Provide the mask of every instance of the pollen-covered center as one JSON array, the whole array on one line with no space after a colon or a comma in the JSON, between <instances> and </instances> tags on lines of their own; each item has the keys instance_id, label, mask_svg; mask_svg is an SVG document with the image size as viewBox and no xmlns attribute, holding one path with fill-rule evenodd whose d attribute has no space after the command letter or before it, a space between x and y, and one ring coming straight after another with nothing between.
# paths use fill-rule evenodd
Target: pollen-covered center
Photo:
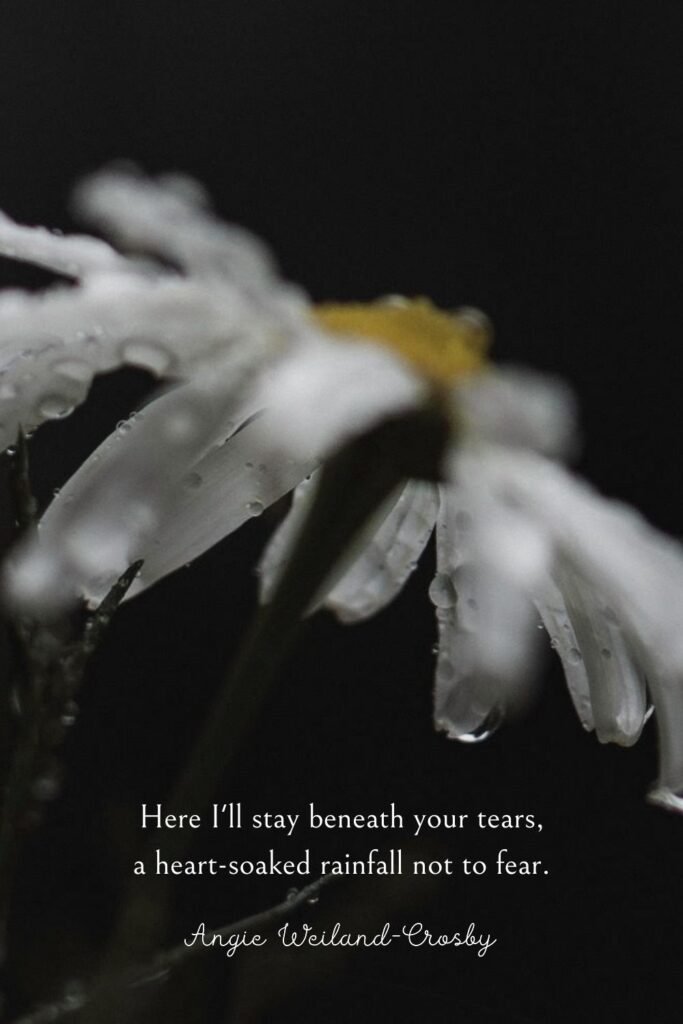
<instances>
[{"instance_id":1,"label":"pollen-covered center","mask_svg":"<svg viewBox=\"0 0 683 1024\"><path fill-rule=\"evenodd\" d=\"M448 382L484 367L491 336L490 326L484 315L475 310L464 309L457 312L446 312L435 307L428 298L380 300L372 303L322 304L316 307L315 316L319 323L330 332L359 340L370 339L390 348L409 362L423 374L436 382Z\"/></svg>"}]
</instances>

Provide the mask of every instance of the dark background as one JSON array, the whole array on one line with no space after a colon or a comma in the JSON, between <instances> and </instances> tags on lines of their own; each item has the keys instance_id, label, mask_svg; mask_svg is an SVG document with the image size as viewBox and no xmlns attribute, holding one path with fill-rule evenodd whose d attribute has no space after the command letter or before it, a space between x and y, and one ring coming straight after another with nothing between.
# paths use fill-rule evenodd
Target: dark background
<instances>
[{"instance_id":1,"label":"dark background","mask_svg":"<svg viewBox=\"0 0 683 1024\"><path fill-rule=\"evenodd\" d=\"M93 3L82 0L0 2L0 205L19 220L69 228L67 197L74 179L114 158L132 158L148 171L184 170L206 184L221 215L251 228L271 243L286 276L303 284L315 299L370 298L383 293L428 294L441 306L480 305L495 321L497 358L551 370L567 378L579 394L585 443L579 469L605 493L633 502L661 529L680 534L680 350L683 7L676 3L453 2L444 14L430 2L359 3L355 0ZM430 691L435 630L426 590L433 568L431 551L400 599L372 622L345 630L318 616L219 796L254 810L381 811L393 800L402 811L535 812L544 833L444 834L418 855L491 857L503 845L522 858L544 857L551 875L537 879L451 878L430 887L370 880L339 884L303 915L321 928L338 918L352 929L421 919L436 932L476 924L499 940L483 961L463 951L387 949L340 956L277 952L226 960L216 952L160 990L145 1019L192 1021L469 1021L677 1020L683 821L644 804L657 770L655 722L631 751L603 747L582 731L551 653L538 701L528 718L475 748L449 742L432 731ZM140 800L162 800L255 607L254 565L280 507L124 609L94 665L67 748L65 790L24 852L10 952L13 1003L18 1011L57 992L60 980L86 976L103 944L134 855ZM128 372L97 383L88 404L64 424L45 426L32 443L37 488L44 502L104 434L150 390L145 375ZM268 906L285 896L281 880L234 882L218 878L209 887L180 879L174 937ZM281 854L309 845L317 857L398 842L376 833L312 837L297 833ZM273 843L245 835L218 843L208 832L198 838L194 856L255 856ZM5 283L40 283L41 277L2 264Z\"/></svg>"}]
</instances>

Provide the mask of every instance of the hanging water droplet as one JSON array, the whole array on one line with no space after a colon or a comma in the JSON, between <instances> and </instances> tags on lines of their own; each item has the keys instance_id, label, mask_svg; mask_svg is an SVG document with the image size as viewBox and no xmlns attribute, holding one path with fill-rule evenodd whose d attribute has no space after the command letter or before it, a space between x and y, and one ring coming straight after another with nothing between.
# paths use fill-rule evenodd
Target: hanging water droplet
<instances>
[{"instance_id":1,"label":"hanging water droplet","mask_svg":"<svg viewBox=\"0 0 683 1024\"><path fill-rule=\"evenodd\" d=\"M501 708L495 706L489 713L482 723L470 732L461 735L457 737L460 742L471 744L483 742L495 733L500 727L504 719L504 714Z\"/></svg>"},{"instance_id":2,"label":"hanging water droplet","mask_svg":"<svg viewBox=\"0 0 683 1024\"><path fill-rule=\"evenodd\" d=\"M132 428L132 424L126 420L122 420L117 423L116 428L118 434L120 435L128 433Z\"/></svg>"},{"instance_id":3,"label":"hanging water droplet","mask_svg":"<svg viewBox=\"0 0 683 1024\"><path fill-rule=\"evenodd\" d=\"M161 375L169 368L171 361L171 354L157 344L141 342L130 342L123 346L122 354L124 359L129 363L149 370L157 375Z\"/></svg>"},{"instance_id":4,"label":"hanging water droplet","mask_svg":"<svg viewBox=\"0 0 683 1024\"><path fill-rule=\"evenodd\" d=\"M70 700L66 702L60 720L62 725L68 728L75 724L79 709L75 701Z\"/></svg>"},{"instance_id":5,"label":"hanging water droplet","mask_svg":"<svg viewBox=\"0 0 683 1024\"><path fill-rule=\"evenodd\" d=\"M457 601L457 593L450 576L446 573L437 573L429 587L429 597L433 604L438 608L453 608Z\"/></svg>"},{"instance_id":6,"label":"hanging water droplet","mask_svg":"<svg viewBox=\"0 0 683 1024\"><path fill-rule=\"evenodd\" d=\"M247 502L246 508L249 516L254 517L260 516L264 510L264 506L262 502L257 499Z\"/></svg>"},{"instance_id":7,"label":"hanging water droplet","mask_svg":"<svg viewBox=\"0 0 683 1024\"><path fill-rule=\"evenodd\" d=\"M38 415L47 419L60 419L69 415L73 410L74 406L72 400L63 395L56 393L44 395L40 400L38 406Z\"/></svg>"}]
</instances>

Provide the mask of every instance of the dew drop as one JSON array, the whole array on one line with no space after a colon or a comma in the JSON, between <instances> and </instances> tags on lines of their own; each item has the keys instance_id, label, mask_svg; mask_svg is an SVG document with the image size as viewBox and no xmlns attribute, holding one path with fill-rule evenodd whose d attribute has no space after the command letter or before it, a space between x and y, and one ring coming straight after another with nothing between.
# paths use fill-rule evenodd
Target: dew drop
<instances>
[{"instance_id":1,"label":"dew drop","mask_svg":"<svg viewBox=\"0 0 683 1024\"><path fill-rule=\"evenodd\" d=\"M247 503L246 507L248 514L252 517L256 517L261 515L264 510L264 506L262 502L258 500L252 500Z\"/></svg>"},{"instance_id":2,"label":"dew drop","mask_svg":"<svg viewBox=\"0 0 683 1024\"><path fill-rule=\"evenodd\" d=\"M171 361L171 355L161 346L142 342L129 342L123 348L122 354L124 359L131 364L145 368L158 375L162 374L169 368Z\"/></svg>"},{"instance_id":3,"label":"dew drop","mask_svg":"<svg viewBox=\"0 0 683 1024\"><path fill-rule=\"evenodd\" d=\"M463 734L457 737L460 742L471 744L479 743L484 741L494 734L500 727L504 719L504 715L502 709L498 707L494 707L480 725L468 733Z\"/></svg>"},{"instance_id":4,"label":"dew drop","mask_svg":"<svg viewBox=\"0 0 683 1024\"><path fill-rule=\"evenodd\" d=\"M457 594L451 577L446 573L437 573L429 587L429 598L436 607L445 609L454 607L457 601Z\"/></svg>"},{"instance_id":5,"label":"dew drop","mask_svg":"<svg viewBox=\"0 0 683 1024\"><path fill-rule=\"evenodd\" d=\"M64 396L57 393L52 393L42 397L38 405L38 412L40 416L49 419L60 419L69 415L73 410L74 406L72 401Z\"/></svg>"},{"instance_id":6,"label":"dew drop","mask_svg":"<svg viewBox=\"0 0 683 1024\"><path fill-rule=\"evenodd\" d=\"M116 428L118 434L121 435L128 433L132 428L132 424L127 420L122 420L117 423Z\"/></svg>"},{"instance_id":7,"label":"dew drop","mask_svg":"<svg viewBox=\"0 0 683 1024\"><path fill-rule=\"evenodd\" d=\"M60 720L61 724L67 728L75 724L78 713L78 705L73 701L68 701L65 705Z\"/></svg>"}]
</instances>

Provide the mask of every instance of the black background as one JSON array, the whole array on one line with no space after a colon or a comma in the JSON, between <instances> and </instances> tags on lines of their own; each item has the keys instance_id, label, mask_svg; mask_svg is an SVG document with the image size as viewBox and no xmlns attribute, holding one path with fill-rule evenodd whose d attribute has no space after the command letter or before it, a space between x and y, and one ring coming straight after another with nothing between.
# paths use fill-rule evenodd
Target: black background
<instances>
[{"instance_id":1,"label":"black background","mask_svg":"<svg viewBox=\"0 0 683 1024\"><path fill-rule=\"evenodd\" d=\"M206 184L221 215L252 228L272 245L286 277L302 283L315 299L370 298L383 293L427 294L444 307L479 305L494 319L497 358L550 370L567 378L579 394L585 443L578 468L605 493L633 502L661 529L680 534L680 304L683 227L681 134L683 10L678 3L453 2L443 14L430 2L361 3L351 0L93 4L84 0L1 2L0 205L19 220L69 228L67 196L74 179L114 158L132 158L148 171L184 170ZM393 800L401 811L534 812L545 831L437 836L421 855L489 857L505 845L522 857L542 857L551 874L537 879L449 878L429 887L361 881L329 890L304 917L322 927L338 919L354 929L420 919L435 930L456 930L472 920L499 940L482 961L464 951L387 949L341 956L267 951L228 962L217 952L157 993L148 1020L287 1021L461 1020L470 1021L677 1020L683 822L643 803L657 769L655 723L631 751L602 747L578 725L558 667L549 657L537 704L528 717L478 747L462 747L434 734L430 716L434 623L425 591L433 568L431 551L402 596L373 622L344 630L320 615L294 657L220 796L254 810L381 811ZM66 788L23 855L10 954L17 1010L55 993L62 978L87 975L101 949L134 856L140 801L162 799L255 608L254 562L282 509L277 509L123 609L92 671L66 754ZM43 501L149 389L147 377L130 372L97 383L88 404L64 424L45 426L32 443L37 486ZM288 885L275 878L239 884L218 878L208 887L184 878L178 885L176 940L202 921L216 925L281 899ZM321 857L398 841L378 834L297 835L281 853L308 846ZM245 835L218 841L207 831L197 841L195 855L255 856L272 843ZM2 264L5 283L39 283L41 277Z\"/></svg>"}]
</instances>

